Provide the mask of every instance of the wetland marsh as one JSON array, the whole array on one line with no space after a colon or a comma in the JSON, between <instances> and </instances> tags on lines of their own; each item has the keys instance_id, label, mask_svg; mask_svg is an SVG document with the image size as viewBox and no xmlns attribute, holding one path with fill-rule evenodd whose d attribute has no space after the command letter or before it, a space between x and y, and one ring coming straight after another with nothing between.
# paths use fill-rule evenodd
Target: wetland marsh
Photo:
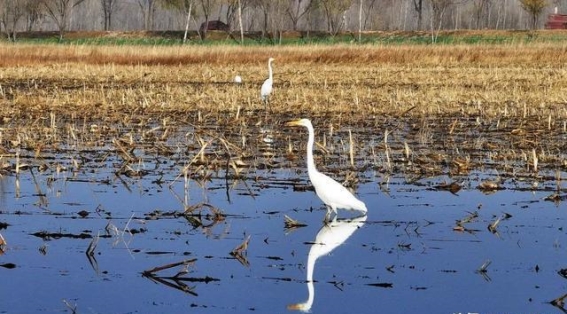
<instances>
[{"instance_id":1,"label":"wetland marsh","mask_svg":"<svg viewBox=\"0 0 567 314\"><path fill-rule=\"evenodd\" d=\"M565 199L567 114L564 46L557 45L511 46L293 47L273 48L133 47L33 46L2 45L0 81L1 125L0 231L3 241L0 268L3 299L0 312L153 313L288 312L297 307L316 313L409 313L562 312L567 286ZM305 166L306 131L285 127L285 122L300 117L312 119L316 132L315 160L319 169L350 188L367 204L367 217L339 210L339 220L323 225L325 210L309 183ZM274 56L274 90L266 113L258 95L261 83L267 76L267 57ZM243 84L233 84L234 75L242 75ZM288 225L290 217L301 225Z\"/></svg>"}]
</instances>

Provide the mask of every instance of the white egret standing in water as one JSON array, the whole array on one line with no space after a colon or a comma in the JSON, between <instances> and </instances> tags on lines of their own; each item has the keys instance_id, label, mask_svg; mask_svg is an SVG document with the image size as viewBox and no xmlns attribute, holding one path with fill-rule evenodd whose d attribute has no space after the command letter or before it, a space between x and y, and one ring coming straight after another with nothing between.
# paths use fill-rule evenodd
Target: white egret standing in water
<instances>
[{"instance_id":1,"label":"white egret standing in water","mask_svg":"<svg viewBox=\"0 0 567 314\"><path fill-rule=\"evenodd\" d=\"M270 57L268 61L268 65L269 75L268 79L266 79L262 85L261 90L261 98L265 105L267 105L268 99L272 91L273 80L273 76L272 63L274 59Z\"/></svg>"},{"instance_id":2,"label":"white egret standing in water","mask_svg":"<svg viewBox=\"0 0 567 314\"><path fill-rule=\"evenodd\" d=\"M356 198L348 189L328 176L320 172L316 169L313 156L314 134L314 130L311 121L308 119L300 119L298 120L290 121L285 125L292 126L303 126L308 129L309 135L307 146L307 161L308 175L311 182L315 189L317 196L323 201L327 207L327 213L325 217L325 221L328 221L331 215L331 210L335 215L335 219L337 214L337 208L342 208L348 210L354 210L359 211L366 215L367 209L364 203Z\"/></svg>"}]
</instances>

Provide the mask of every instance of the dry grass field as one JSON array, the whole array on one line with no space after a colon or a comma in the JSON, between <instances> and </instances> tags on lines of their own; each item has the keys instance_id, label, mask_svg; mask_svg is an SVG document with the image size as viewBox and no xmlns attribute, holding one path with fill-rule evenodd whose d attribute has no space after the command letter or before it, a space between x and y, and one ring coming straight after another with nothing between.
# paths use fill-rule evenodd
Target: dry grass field
<instances>
[{"instance_id":1,"label":"dry grass field","mask_svg":"<svg viewBox=\"0 0 567 314\"><path fill-rule=\"evenodd\" d=\"M347 132L343 125L354 131L356 156L351 158L351 165L375 165L377 158L384 161L423 157L424 171L433 174L444 173L443 164L454 161L457 172L481 166L488 159L519 162L521 169L546 165L551 169L565 165L563 136L567 131L567 45L542 43L533 45L371 46L344 45L328 46L241 47L227 46L202 47L39 45L16 45L4 44L0 46L0 110L3 147L11 154L16 147L24 147L38 155L44 150L72 143L89 147L115 143L117 138L127 138L133 144L131 128L139 128L133 138L140 138L148 147L167 139L177 126L192 126L217 138L229 138L236 148L243 141L246 127L268 125L282 131L284 121L301 116L312 118L319 130ZM267 58L274 57L274 90L266 113L259 96L260 87L267 74ZM258 150L234 153L243 157L258 155ZM243 76L243 84L232 83L235 75ZM284 133L276 133L283 141L291 139ZM197 151L207 141L199 137ZM127 152L126 148L116 146L118 151ZM457 156L447 157L448 153L458 152Z\"/></svg>"},{"instance_id":2,"label":"dry grass field","mask_svg":"<svg viewBox=\"0 0 567 314\"><path fill-rule=\"evenodd\" d=\"M544 44L528 46L323 46L267 48L211 47L120 47L5 45L0 46L0 98L3 118L38 117L54 112L59 117L111 118L115 114L123 115L144 112L175 119L181 115L199 111L207 113L262 109L258 88L267 76L267 58L274 56L274 90L270 111L279 114L302 114L314 116L336 113L364 116L368 114L398 115L412 108L411 115L469 115L547 118L550 113L554 121L565 120L567 46ZM236 74L243 76L244 84L238 87L231 82Z\"/></svg>"}]
</instances>

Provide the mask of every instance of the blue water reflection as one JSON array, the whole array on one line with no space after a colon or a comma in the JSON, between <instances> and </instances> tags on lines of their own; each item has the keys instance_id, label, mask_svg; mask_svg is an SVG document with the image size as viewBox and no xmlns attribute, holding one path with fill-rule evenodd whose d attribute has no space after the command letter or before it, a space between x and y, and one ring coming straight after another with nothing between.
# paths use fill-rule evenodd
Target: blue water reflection
<instances>
[{"instance_id":1,"label":"blue water reflection","mask_svg":"<svg viewBox=\"0 0 567 314\"><path fill-rule=\"evenodd\" d=\"M215 313L256 311L261 313L284 312L290 303L306 300L306 304L294 307L317 313L481 312L557 312L548 302L567 292L567 281L556 273L565 267L566 222L563 204L543 200L551 192L543 189L530 191L509 189L487 195L472 187L465 187L456 194L430 189L440 178L430 178L409 185L403 176L394 176L389 180L388 193L378 183L381 179L372 173L365 173L366 181L358 185L357 194L368 206L368 216L348 219L348 212L339 211L339 221L321 228L325 209L313 191L295 190L290 184L271 184L299 177L294 170L276 169L265 173L261 180L231 181L213 179L206 182L174 180L169 176L164 184L154 184L159 175L149 175L141 179L123 178L124 183L102 169L97 174L36 174L36 181L27 173L21 173L18 188L14 176L3 176L0 221L8 226L0 231L8 243L6 251L0 258L0 264L14 263L16 269L0 268L2 299L0 312L19 313L71 311L63 301L76 306L79 312L108 313L202 312ZM197 259L186 275L192 278L214 278L218 281L188 283L194 293L189 294L149 280L140 274L145 270L185 259ZM191 225L183 216L165 215L199 203L208 203L223 211L226 218L207 227ZM249 266L244 266L228 254L249 235L251 239L247 254ZM94 236L106 235L109 223L119 231L100 238L94 254L99 269L92 267L85 253ZM33 234L43 231L75 235L86 234L92 238L42 238ZM284 228L284 214L306 223L306 227L290 232ZM476 218L466 223L467 231L455 230L456 222L477 211ZM499 222L496 233L486 227L504 213L512 216ZM484 273L477 272L485 261L491 262ZM171 269L164 276L174 276L180 269ZM83 210L89 213L84 219L77 213ZM305 174L299 183L307 183Z\"/></svg>"},{"instance_id":2,"label":"blue water reflection","mask_svg":"<svg viewBox=\"0 0 567 314\"><path fill-rule=\"evenodd\" d=\"M288 309L306 312L310 311L314 301L315 295L314 279L313 275L316 261L320 258L327 255L343 243L357 230L363 226L368 216L365 215L360 217L352 219L336 219L328 223L324 224L317 234L308 254L307 265L307 272L306 279L308 294L308 298L305 302L292 304L288 306ZM344 265L347 267L350 265Z\"/></svg>"}]
</instances>

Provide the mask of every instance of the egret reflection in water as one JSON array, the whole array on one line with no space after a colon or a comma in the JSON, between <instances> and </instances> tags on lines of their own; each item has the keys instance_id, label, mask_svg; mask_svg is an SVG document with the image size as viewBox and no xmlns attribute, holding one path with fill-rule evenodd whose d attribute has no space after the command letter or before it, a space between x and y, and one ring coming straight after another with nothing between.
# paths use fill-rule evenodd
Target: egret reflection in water
<instances>
[{"instance_id":1,"label":"egret reflection in water","mask_svg":"<svg viewBox=\"0 0 567 314\"><path fill-rule=\"evenodd\" d=\"M351 219L336 219L328 223L324 224L317 234L314 242L311 247L308 255L306 280L308 291L308 298L305 302L288 305L288 310L298 310L304 312L308 312L312 307L314 300L315 290L313 280L313 276L315 264L318 258L327 255L336 248L342 244L357 230L364 225L364 224L368 216L364 215L359 217Z\"/></svg>"}]
</instances>

